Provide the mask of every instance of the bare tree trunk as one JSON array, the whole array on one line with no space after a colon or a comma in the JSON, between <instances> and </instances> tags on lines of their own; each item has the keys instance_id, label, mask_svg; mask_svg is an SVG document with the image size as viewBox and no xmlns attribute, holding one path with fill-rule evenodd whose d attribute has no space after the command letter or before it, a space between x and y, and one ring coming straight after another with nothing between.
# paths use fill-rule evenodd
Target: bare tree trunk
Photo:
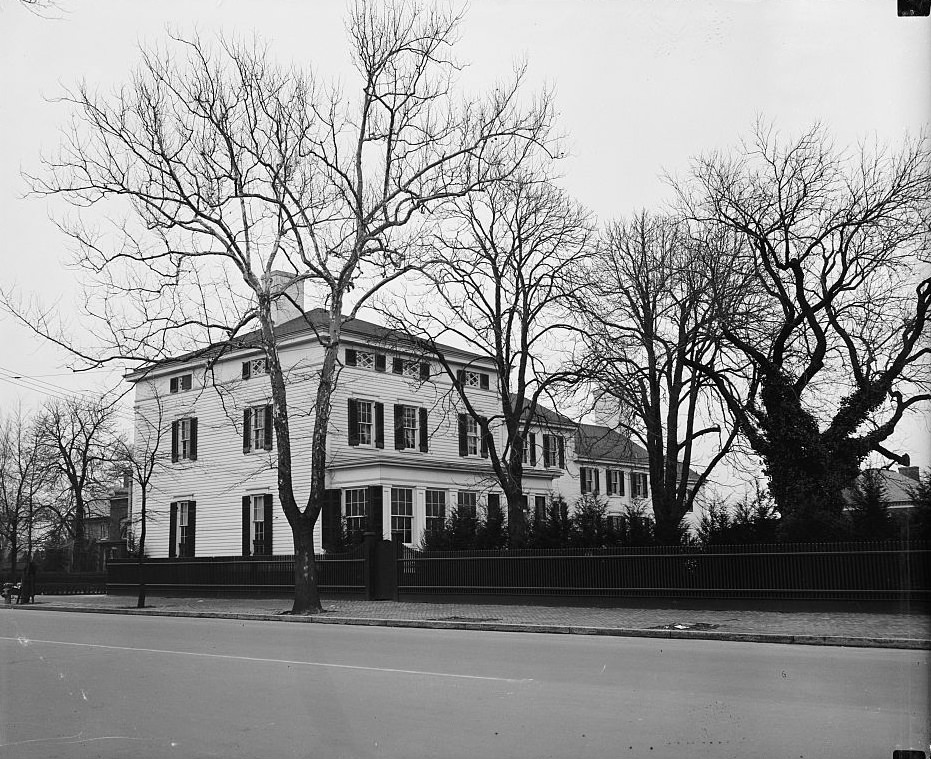
<instances>
[{"instance_id":1,"label":"bare tree trunk","mask_svg":"<svg viewBox=\"0 0 931 759\"><path fill-rule=\"evenodd\" d=\"M144 559L145 555L146 521L146 511L147 507L145 489L142 487L140 519L141 517L140 538L138 548L138 557L137 561L138 571L138 592L136 608L144 608L146 600L145 567Z\"/></svg>"},{"instance_id":2,"label":"bare tree trunk","mask_svg":"<svg viewBox=\"0 0 931 759\"><path fill-rule=\"evenodd\" d=\"M322 611L319 595L313 537L313 524L305 524L294 531L295 559L294 557L295 590L292 614L318 613Z\"/></svg>"}]
</instances>

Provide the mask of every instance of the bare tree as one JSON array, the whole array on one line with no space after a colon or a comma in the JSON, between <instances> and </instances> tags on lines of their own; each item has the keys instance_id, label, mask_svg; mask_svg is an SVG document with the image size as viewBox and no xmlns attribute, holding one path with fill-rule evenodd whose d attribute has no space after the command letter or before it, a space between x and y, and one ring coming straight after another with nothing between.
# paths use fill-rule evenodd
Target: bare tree
<instances>
[{"instance_id":1,"label":"bare tree","mask_svg":"<svg viewBox=\"0 0 931 759\"><path fill-rule=\"evenodd\" d=\"M79 206L105 206L125 211L109 239L90 224L67 227L78 244L77 262L88 276L90 304L103 317L94 342L111 350L85 350L60 337L46 312L28 314L27 323L75 351L92 365L118 360L151 361L231 339L248 327L257 327L269 367L279 498L292 532L296 559L294 613L320 612L313 551L313 530L324 501L327 438L342 328L374 294L408 270L411 245L442 205L513 172L524 151L547 140L551 110L548 98L521 102L521 71L483 100L457 102L452 93L457 66L450 56L460 18L423 3L383 4L359 0L350 9L348 30L359 86L355 98L336 87L322 87L307 73L275 67L268 49L223 41L216 50L196 39L175 39L170 51L149 51L130 85L109 97L98 96L83 85L67 97L78 112L59 156L49 161L50 177L34 179L37 192L63 195ZM298 282L304 282L326 310L326 323L317 333L324 354L317 381L313 417L310 493L302 508L294 495L287 383L279 357L274 305ZM24 315L30 311L7 294L7 306Z\"/></svg>"},{"instance_id":2,"label":"bare tree","mask_svg":"<svg viewBox=\"0 0 931 759\"><path fill-rule=\"evenodd\" d=\"M587 285L576 306L584 327L584 354L578 357L580 371L589 385L596 405L612 409L612 424L641 444L648 453L650 488L658 540L676 543L681 519L691 508L698 491L731 448L738 430L737 420L720 398L715 384L693 366L711 364L734 398L752 391L753 381L719 338L708 281L714 261L720 254L707 239L692 236L685 222L674 217L651 215L644 211L628 220L611 224L597 253L586 268ZM697 479L690 482L691 467L697 469Z\"/></svg>"},{"instance_id":3,"label":"bare tree","mask_svg":"<svg viewBox=\"0 0 931 759\"><path fill-rule=\"evenodd\" d=\"M88 547L85 532L88 502L102 496L107 492L116 435L116 418L118 410L115 399L87 400L75 396L47 401L36 421L43 456L49 471L64 496L56 500L62 507L58 514L59 522L74 544L74 564L79 571L86 569Z\"/></svg>"},{"instance_id":4,"label":"bare tree","mask_svg":"<svg viewBox=\"0 0 931 759\"><path fill-rule=\"evenodd\" d=\"M483 192L465 197L448 211L443 228L427 243L434 253L421 268L429 289L421 299L405 298L407 309L397 324L437 358L451 382L454 396L477 422L495 477L506 497L509 545L519 548L524 542L523 458L531 427L541 425L539 407L575 374L572 368L546 369L564 352L565 338L575 330L566 313L576 294L575 271L589 255L594 233L589 214L537 171L528 169L517 176L492 184ZM487 418L473 405L474 390L446 344L463 347L493 364L499 412ZM490 432L503 429L503 441Z\"/></svg>"},{"instance_id":5,"label":"bare tree","mask_svg":"<svg viewBox=\"0 0 931 759\"><path fill-rule=\"evenodd\" d=\"M855 479L861 462L872 450L904 464L908 457L887 450L883 445L905 413L929 400L929 334L931 223L931 165L928 139L907 140L899 151L863 147L853 156L834 148L823 129L818 127L787 143L765 128L758 128L753 142L735 156L717 154L696 160L691 185L679 188L684 208L691 219L738 235L743 243L733 250L733 267L742 271L747 287L718 291L718 320L723 341L741 352L755 365L761 387L757 401L744 410L735 402L730 403L751 446L763 461L773 495L791 533L796 523L798 537L827 537L843 506L840 492ZM722 394L734 402L726 383L713 367L706 367Z\"/></svg>"},{"instance_id":6,"label":"bare tree","mask_svg":"<svg viewBox=\"0 0 931 759\"><path fill-rule=\"evenodd\" d=\"M49 495L49 485L53 476L43 455L41 438L34 419L30 419L20 408L13 414L0 419L0 535L10 551L10 570L15 576L18 557L22 544L26 543L27 565L32 554Z\"/></svg>"},{"instance_id":7,"label":"bare tree","mask_svg":"<svg viewBox=\"0 0 931 759\"><path fill-rule=\"evenodd\" d=\"M145 549L147 530L150 518L149 501L153 478L170 463L170 451L164 447L170 433L170 424L166 423L161 394L153 387L152 402L137 411L134 437L132 443L125 437L117 437L114 455L114 466L117 471L130 474L132 485L130 492L130 528L135 543L138 581L137 608L145 608L147 589L145 579Z\"/></svg>"}]
</instances>

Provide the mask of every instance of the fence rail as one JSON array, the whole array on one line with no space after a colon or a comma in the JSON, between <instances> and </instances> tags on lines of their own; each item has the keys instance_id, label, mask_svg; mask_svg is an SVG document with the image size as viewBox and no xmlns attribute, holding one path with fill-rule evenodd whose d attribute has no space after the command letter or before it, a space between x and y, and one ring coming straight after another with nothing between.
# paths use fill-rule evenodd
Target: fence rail
<instances>
[{"instance_id":1,"label":"fence rail","mask_svg":"<svg viewBox=\"0 0 931 759\"><path fill-rule=\"evenodd\" d=\"M146 585L149 591L243 593L292 593L294 588L294 555L289 555L250 557L202 557L178 559L146 559L143 570ZM319 590L329 593L361 593L365 591L365 559L361 547L345 553L316 555ZM106 584L108 592L125 592L139 586L139 566L136 560L112 560L108 563Z\"/></svg>"},{"instance_id":2,"label":"fence rail","mask_svg":"<svg viewBox=\"0 0 931 759\"><path fill-rule=\"evenodd\" d=\"M864 544L785 544L746 546L717 546L706 549L667 547L595 549L527 549L511 551L422 551L404 548L398 558L398 593L403 595L474 594L512 596L526 595L624 597L643 597L859 600L927 600L931 595L931 544L890 541Z\"/></svg>"}]
</instances>

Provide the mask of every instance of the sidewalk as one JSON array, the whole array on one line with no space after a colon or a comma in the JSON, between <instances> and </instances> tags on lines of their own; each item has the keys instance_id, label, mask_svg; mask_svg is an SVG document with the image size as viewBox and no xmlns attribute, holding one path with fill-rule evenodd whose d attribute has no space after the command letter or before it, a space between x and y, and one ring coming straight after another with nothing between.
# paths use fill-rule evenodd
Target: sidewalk
<instances>
[{"instance_id":1,"label":"sidewalk","mask_svg":"<svg viewBox=\"0 0 931 759\"><path fill-rule=\"evenodd\" d=\"M672 638L694 638L715 640L918 649L931 650L931 617L921 613L876 613L841 611L782 611L638 608L607 608L489 604L370 601L329 598L323 600L324 615L292 617L286 614L292 604L285 598L187 598L148 596L146 609L135 610L135 596L86 595L82 596L39 596L34 605L16 606L16 610L44 610L243 619L294 622L526 632Z\"/></svg>"}]
</instances>

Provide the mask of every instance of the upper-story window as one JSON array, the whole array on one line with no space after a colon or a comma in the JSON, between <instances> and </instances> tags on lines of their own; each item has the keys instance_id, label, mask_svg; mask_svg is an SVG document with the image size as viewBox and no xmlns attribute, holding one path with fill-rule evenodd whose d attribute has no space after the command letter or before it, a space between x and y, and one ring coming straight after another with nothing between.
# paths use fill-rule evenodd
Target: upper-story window
<instances>
[{"instance_id":1,"label":"upper-story window","mask_svg":"<svg viewBox=\"0 0 931 759\"><path fill-rule=\"evenodd\" d=\"M522 462L524 465L528 465L535 467L537 462L536 447L536 434L530 432L526 441L525 439L522 456Z\"/></svg>"},{"instance_id":2,"label":"upper-story window","mask_svg":"<svg viewBox=\"0 0 931 759\"><path fill-rule=\"evenodd\" d=\"M273 438L273 429L272 408L271 404L248 407L244 411L243 434L243 452L247 453L254 450L271 450Z\"/></svg>"},{"instance_id":3,"label":"upper-story window","mask_svg":"<svg viewBox=\"0 0 931 759\"><path fill-rule=\"evenodd\" d=\"M565 468L565 459L564 440L561 436L550 434L543 434L543 461L544 467L552 467Z\"/></svg>"},{"instance_id":4,"label":"upper-story window","mask_svg":"<svg viewBox=\"0 0 931 759\"><path fill-rule=\"evenodd\" d=\"M415 449L419 446L420 450L424 452L428 451L427 409L408 405L399 404L394 406L395 449L400 450Z\"/></svg>"},{"instance_id":5,"label":"upper-story window","mask_svg":"<svg viewBox=\"0 0 931 759\"><path fill-rule=\"evenodd\" d=\"M348 444L353 446L364 445L373 445L378 448L384 448L384 407L382 403L357 399L349 399L348 416Z\"/></svg>"},{"instance_id":6,"label":"upper-story window","mask_svg":"<svg viewBox=\"0 0 931 759\"><path fill-rule=\"evenodd\" d=\"M580 467L579 471L580 481L580 489L583 494L590 493L596 494L600 491L599 476L599 472L597 468L589 467Z\"/></svg>"},{"instance_id":7,"label":"upper-story window","mask_svg":"<svg viewBox=\"0 0 931 759\"><path fill-rule=\"evenodd\" d=\"M170 393L174 394L175 393L191 390L193 383L193 374L190 372L170 378Z\"/></svg>"},{"instance_id":8,"label":"upper-story window","mask_svg":"<svg viewBox=\"0 0 931 759\"><path fill-rule=\"evenodd\" d=\"M197 460L197 418L191 417L172 422L171 441L171 457L173 463L181 460Z\"/></svg>"},{"instance_id":9,"label":"upper-story window","mask_svg":"<svg viewBox=\"0 0 931 759\"><path fill-rule=\"evenodd\" d=\"M242 363L242 379L246 380L259 375L268 373L268 366L266 357L261 357L248 360Z\"/></svg>"},{"instance_id":10,"label":"upper-story window","mask_svg":"<svg viewBox=\"0 0 931 759\"><path fill-rule=\"evenodd\" d=\"M457 370L457 378L460 384L466 388L475 388L483 390L488 390L490 386L490 381L488 373L464 369Z\"/></svg>"},{"instance_id":11,"label":"upper-story window","mask_svg":"<svg viewBox=\"0 0 931 759\"><path fill-rule=\"evenodd\" d=\"M623 470L614 470L610 469L606 471L606 491L607 495L612 495L623 496L625 493L625 479Z\"/></svg>"},{"instance_id":12,"label":"upper-story window","mask_svg":"<svg viewBox=\"0 0 931 759\"><path fill-rule=\"evenodd\" d=\"M385 354L372 351L367 351L348 348L345 351L345 365L353 367L384 372L386 369L386 359Z\"/></svg>"},{"instance_id":13,"label":"upper-story window","mask_svg":"<svg viewBox=\"0 0 931 759\"><path fill-rule=\"evenodd\" d=\"M395 356L392 360L392 373L424 381L429 379L431 372L431 368L429 362Z\"/></svg>"},{"instance_id":14,"label":"upper-story window","mask_svg":"<svg viewBox=\"0 0 931 759\"><path fill-rule=\"evenodd\" d=\"M646 473L639 473L635 472L631 474L631 485L632 497L637 498L645 498L648 494L648 477Z\"/></svg>"}]
</instances>

